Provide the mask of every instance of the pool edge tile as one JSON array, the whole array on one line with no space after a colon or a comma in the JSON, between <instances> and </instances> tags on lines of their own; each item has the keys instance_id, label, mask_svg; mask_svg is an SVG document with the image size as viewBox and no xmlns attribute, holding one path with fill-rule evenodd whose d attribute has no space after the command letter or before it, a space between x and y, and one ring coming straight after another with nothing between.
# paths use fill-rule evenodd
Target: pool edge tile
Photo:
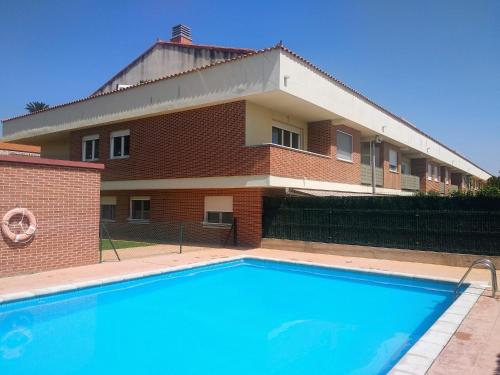
<instances>
[{"instance_id":1,"label":"pool edge tile","mask_svg":"<svg viewBox=\"0 0 500 375\"><path fill-rule=\"evenodd\" d=\"M425 375L442 351L446 346L486 288L476 285L470 285L462 293L420 338L406 353L396 364L388 374L394 375L398 373L420 374ZM426 353L426 349L421 347L427 345L434 346L434 353ZM462 313L454 313L449 311L457 306L462 307ZM445 341L442 346L441 343L431 342L437 339L436 335L432 334L436 334L440 335L440 341ZM483 289L481 293L477 293L479 289ZM439 351L436 345L441 346ZM468 288L473 288L470 292Z\"/></svg>"}]
</instances>

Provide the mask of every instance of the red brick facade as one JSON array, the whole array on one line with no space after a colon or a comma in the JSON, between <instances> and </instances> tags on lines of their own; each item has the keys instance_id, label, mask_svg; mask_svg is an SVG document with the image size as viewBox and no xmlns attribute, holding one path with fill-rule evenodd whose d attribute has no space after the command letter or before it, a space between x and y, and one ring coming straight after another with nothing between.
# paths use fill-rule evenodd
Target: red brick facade
<instances>
[{"instance_id":1,"label":"red brick facade","mask_svg":"<svg viewBox=\"0 0 500 375\"><path fill-rule=\"evenodd\" d=\"M37 230L33 239L27 243L16 243L1 235L0 240L0 277L24 273L38 272L58 268L77 266L99 262L98 232L99 224L100 169L93 165L24 157L0 157L0 191L0 216L19 205L31 211L37 219Z\"/></svg>"},{"instance_id":2,"label":"red brick facade","mask_svg":"<svg viewBox=\"0 0 500 375\"><path fill-rule=\"evenodd\" d=\"M151 190L129 191L103 191L101 196L115 196L117 201L116 214L116 222L122 222L127 221L130 215L130 197L135 196L150 196L151 215L150 222L194 222L199 223L204 220L204 202L205 196L233 196L233 215L237 221L237 230L238 244L242 246L255 247L260 246L261 236L262 204L263 189L194 189L190 190Z\"/></svg>"},{"instance_id":3,"label":"red brick facade","mask_svg":"<svg viewBox=\"0 0 500 375\"><path fill-rule=\"evenodd\" d=\"M71 160L81 160L82 152L82 136L98 134L100 138L99 162L105 163L106 168L103 174L103 180L163 179L168 178L226 176L257 175L267 174L269 170L269 148L245 147L245 102L241 101L131 121L77 131L71 134L71 145L70 156ZM125 159L110 159L110 132L130 129L130 157Z\"/></svg>"},{"instance_id":4,"label":"red brick facade","mask_svg":"<svg viewBox=\"0 0 500 375\"><path fill-rule=\"evenodd\" d=\"M103 180L125 180L257 175L272 175L356 184L360 184L360 132L343 125L333 126L330 121L324 122L316 132L312 131L310 143L315 151L330 156L323 157L287 148L271 145L245 147L245 102L241 101L104 126L72 132L70 156L72 160L82 160L82 136L98 134L100 138L99 161L105 163L106 168L103 174ZM114 131L130 129L130 157L123 159L110 159L110 134ZM353 135L353 163L336 160L336 129ZM321 150L315 149L314 142L322 142Z\"/></svg>"}]
</instances>

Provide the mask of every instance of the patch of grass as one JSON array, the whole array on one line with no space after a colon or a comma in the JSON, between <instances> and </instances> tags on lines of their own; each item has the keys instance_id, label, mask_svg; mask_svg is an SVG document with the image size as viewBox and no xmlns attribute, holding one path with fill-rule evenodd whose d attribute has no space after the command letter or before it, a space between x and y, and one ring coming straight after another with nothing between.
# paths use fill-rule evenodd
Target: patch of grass
<instances>
[{"instance_id":1,"label":"patch of grass","mask_svg":"<svg viewBox=\"0 0 500 375\"><path fill-rule=\"evenodd\" d=\"M154 243L142 242L133 241L117 240L113 240L113 243L116 249L120 249L138 247L143 247L148 246L155 245ZM112 250L111 242L107 239L103 239L101 240L102 250Z\"/></svg>"}]
</instances>

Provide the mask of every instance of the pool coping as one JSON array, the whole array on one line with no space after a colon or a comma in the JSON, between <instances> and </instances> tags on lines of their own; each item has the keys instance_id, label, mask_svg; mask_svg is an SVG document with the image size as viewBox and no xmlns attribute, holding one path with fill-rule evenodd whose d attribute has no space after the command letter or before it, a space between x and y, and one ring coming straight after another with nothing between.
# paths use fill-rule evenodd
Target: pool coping
<instances>
[{"instance_id":1,"label":"pool coping","mask_svg":"<svg viewBox=\"0 0 500 375\"><path fill-rule=\"evenodd\" d=\"M422 375L426 373L458 329L460 325L484 291L487 288L479 283L471 283L466 289L403 356L388 373L394 375ZM310 261L303 261L253 255L239 255L220 258L208 261L198 262L183 265L160 267L156 269L143 272L138 272L66 284L43 288L32 289L20 292L0 294L0 305L7 303L65 292L83 289L125 281L153 276L172 272L185 270L227 262L240 260L251 259L301 265L312 266L330 269L335 269L393 276L399 276L414 279L441 281L457 283L457 279L437 277L431 277L414 274L388 271L371 268L364 268L333 265Z\"/></svg>"}]
</instances>

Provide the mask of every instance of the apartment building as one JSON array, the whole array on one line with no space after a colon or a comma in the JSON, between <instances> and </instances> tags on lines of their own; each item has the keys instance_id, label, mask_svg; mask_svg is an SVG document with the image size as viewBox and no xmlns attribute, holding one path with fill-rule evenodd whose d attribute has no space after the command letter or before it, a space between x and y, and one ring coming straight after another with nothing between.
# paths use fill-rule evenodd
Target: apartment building
<instances>
[{"instance_id":1,"label":"apartment building","mask_svg":"<svg viewBox=\"0 0 500 375\"><path fill-rule=\"evenodd\" d=\"M490 174L463 156L421 131L409 122L385 109L280 44L259 51L192 44L189 28L177 26L170 42L158 42L88 97L35 113L3 120L4 141L41 146L42 157L105 163L101 188L101 210L103 219L139 223L159 221L201 221L209 225L227 225L237 217L239 244L258 247L261 237L262 197L275 194L327 195L412 194L418 191L433 191L443 194L479 186Z\"/></svg>"}]
</instances>

